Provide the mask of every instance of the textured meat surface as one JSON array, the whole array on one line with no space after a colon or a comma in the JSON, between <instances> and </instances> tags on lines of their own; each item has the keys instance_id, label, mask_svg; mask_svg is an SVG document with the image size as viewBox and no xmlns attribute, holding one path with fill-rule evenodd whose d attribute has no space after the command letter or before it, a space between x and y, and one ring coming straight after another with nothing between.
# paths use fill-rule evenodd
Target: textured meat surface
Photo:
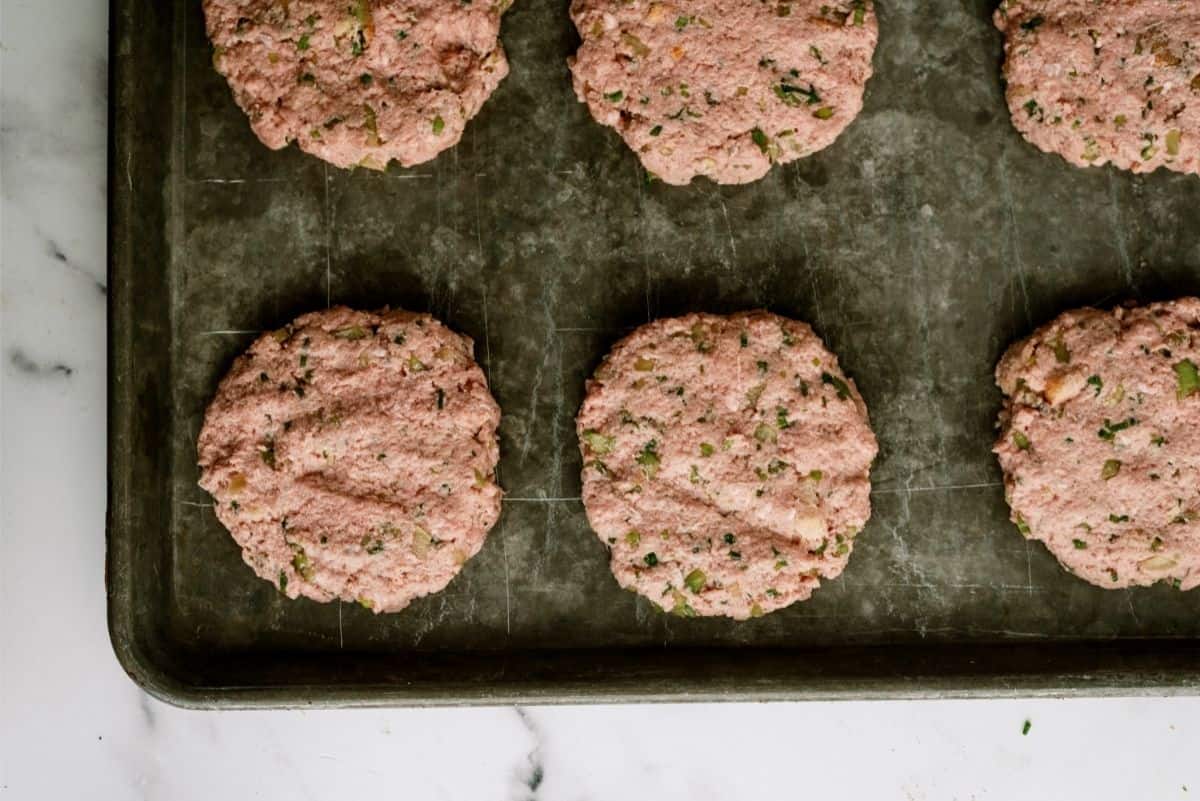
<instances>
[{"instance_id":1,"label":"textured meat surface","mask_svg":"<svg viewBox=\"0 0 1200 801\"><path fill-rule=\"evenodd\" d=\"M1076 166L1111 164L1135 172L1149 172L1161 167L1185 173L1200 173L1200 5L1190 0L1005 0L995 14L996 25L1006 33L1004 74L1007 82L1007 99L1014 124L1025 138L1043 151L1059 154Z\"/></svg>"},{"instance_id":2,"label":"textured meat surface","mask_svg":"<svg viewBox=\"0 0 1200 801\"><path fill-rule=\"evenodd\" d=\"M498 39L501 16L511 0L477 0L463 3L439 0L203 0L208 32L215 48L214 65L228 81L255 134L270 148L278 149L295 140L303 150L340 167L361 166L383 170L392 158L407 166L427 161L459 141L466 125L506 75L509 67Z\"/></svg>"},{"instance_id":3,"label":"textured meat surface","mask_svg":"<svg viewBox=\"0 0 1200 801\"><path fill-rule=\"evenodd\" d=\"M418 597L443 589L480 547L499 514L502 492L495 482L499 410L472 355L472 340L454 333L429 316L400 311L368 313L336 308L303 316L285 328L260 338L235 362L208 409L198 443L201 486L213 495L216 514L243 550L243 557L259 576L276 584L288 597L356 601L378 612L398 611Z\"/></svg>"},{"instance_id":4,"label":"textured meat surface","mask_svg":"<svg viewBox=\"0 0 1200 801\"><path fill-rule=\"evenodd\" d=\"M1186 590L1200 585L1200 346L1200 299L1187 299L1107 312L1088 308L1068 312L1009 349L997 366L996 379L1005 396L1000 437L996 444L1014 522L1026 537L1044 542L1068 571L1100 587L1117 588L1167 582Z\"/></svg>"},{"instance_id":5,"label":"textured meat surface","mask_svg":"<svg viewBox=\"0 0 1200 801\"><path fill-rule=\"evenodd\" d=\"M759 615L808 598L822 577L837 577L848 561L854 537L869 519L869 468L878 450L864 403L852 381L841 374L836 361L808 325L760 311L724 316L697 314L649 323L618 343L596 371L576 423L583 457L583 499L590 524L611 552L611 567L620 585L643 595L665 610L684 615L722 615L740 619Z\"/></svg>"},{"instance_id":6,"label":"textured meat surface","mask_svg":"<svg viewBox=\"0 0 1200 801\"><path fill-rule=\"evenodd\" d=\"M700 174L720 183L744 183L762 178L773 163L789 162L829 146L861 110L865 83L872 73L871 61L879 33L871 0L695 0L685 3L651 0L574 0L570 12L584 42L571 62L575 92L596 120L617 130L650 172L667 183L684 185Z\"/></svg>"}]
</instances>

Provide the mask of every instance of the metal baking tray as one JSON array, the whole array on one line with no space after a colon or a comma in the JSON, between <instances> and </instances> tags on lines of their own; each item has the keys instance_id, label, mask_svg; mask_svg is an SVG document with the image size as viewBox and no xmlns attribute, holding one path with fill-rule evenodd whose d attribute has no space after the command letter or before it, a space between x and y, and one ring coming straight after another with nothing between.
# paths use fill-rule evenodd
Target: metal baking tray
<instances>
[{"instance_id":1,"label":"metal baking tray","mask_svg":"<svg viewBox=\"0 0 1200 801\"><path fill-rule=\"evenodd\" d=\"M1069 307L1200 293L1200 179L1162 173L1139 177L1107 169L1077 169L1024 143L1009 124L1000 79L1001 39L990 23L993 0L930 4L913 0L878 0L881 40L862 115L832 147L745 186L653 184L617 136L592 121L573 95L565 60L578 43L563 0L518 0L502 26L513 70L453 151L414 169L342 172L291 148L273 153L258 143L215 70L196 0L115 0L112 23L108 593L113 647L131 678L159 697L187 707L1196 693L1200 685L1200 591L1096 589L1066 574L1042 546L1026 544L1009 522L991 442L1000 399L990 373L1004 346ZM882 447L873 471L873 515L845 572L804 603L750 622L671 618L616 586L578 500L580 463L572 425L586 378L617 337L649 319L693 310L732 311L758 307L812 322L859 384ZM449 588L397 614L376 616L356 605L288 601L246 567L197 486L195 444L203 410L223 373L257 333L329 303L427 310L471 337L502 409L500 480L507 492L501 523Z\"/></svg>"}]
</instances>

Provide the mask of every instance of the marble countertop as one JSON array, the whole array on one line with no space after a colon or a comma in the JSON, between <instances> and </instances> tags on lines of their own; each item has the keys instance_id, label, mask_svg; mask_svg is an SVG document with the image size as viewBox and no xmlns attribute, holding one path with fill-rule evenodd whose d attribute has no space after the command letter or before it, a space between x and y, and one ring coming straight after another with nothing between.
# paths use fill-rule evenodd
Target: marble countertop
<instances>
[{"instance_id":1,"label":"marble countertop","mask_svg":"<svg viewBox=\"0 0 1200 801\"><path fill-rule=\"evenodd\" d=\"M405 710L201 712L176 709L149 698L124 676L111 651L105 623L104 556L105 470L105 180L107 7L101 0L4 0L0 25L2 72L2 283L0 287L0 499L0 798L22 799L356 798L383 792L405 798L546 800L652 798L656 801L816 796L856 799L1184 799L1200 795L1200 699L1027 700Z\"/></svg>"}]
</instances>

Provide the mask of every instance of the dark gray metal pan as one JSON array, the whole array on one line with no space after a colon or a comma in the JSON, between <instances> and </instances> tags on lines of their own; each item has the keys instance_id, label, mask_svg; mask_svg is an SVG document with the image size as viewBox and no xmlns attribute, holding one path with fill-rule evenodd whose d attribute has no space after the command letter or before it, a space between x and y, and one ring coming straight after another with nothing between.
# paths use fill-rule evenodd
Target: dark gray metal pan
<instances>
[{"instance_id":1,"label":"dark gray metal pan","mask_svg":"<svg viewBox=\"0 0 1200 801\"><path fill-rule=\"evenodd\" d=\"M1076 169L1021 142L1007 120L999 77L1000 39L989 23L992 2L880 1L881 42L863 114L833 147L745 187L649 185L634 156L574 100L564 60L577 44L563 0L519 0L503 24L512 72L456 149L421 167L382 174L338 171L292 149L271 153L256 141L212 64L197 1L116 0L113 4L111 202L109 610L114 649L132 678L163 699L192 706L314 705L1090 694L1195 693L1200 685L1200 596L1160 588L1105 592L1066 575L1042 547L1025 543L1009 522L991 447L999 398L990 371L1005 345L1068 307L1200 293L1200 179ZM882 448L873 473L873 513L845 573L804 603L750 622L673 619L617 587L577 498L579 463L572 423L588 375L618 336L647 319L692 310L726 311L763 307L813 323L863 390ZM203 410L224 371L255 334L329 302L428 310L472 338L504 413L500 478L508 493L500 525L450 588L395 615L375 616L356 606L286 600L247 569L197 486L194 444Z\"/></svg>"}]
</instances>

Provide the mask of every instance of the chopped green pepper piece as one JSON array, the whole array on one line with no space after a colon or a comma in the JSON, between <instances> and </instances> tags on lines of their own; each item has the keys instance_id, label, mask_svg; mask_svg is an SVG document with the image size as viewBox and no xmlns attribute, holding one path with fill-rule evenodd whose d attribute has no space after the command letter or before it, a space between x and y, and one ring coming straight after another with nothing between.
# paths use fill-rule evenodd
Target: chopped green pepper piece
<instances>
[{"instance_id":1,"label":"chopped green pepper piece","mask_svg":"<svg viewBox=\"0 0 1200 801\"><path fill-rule=\"evenodd\" d=\"M1200 392L1200 372L1195 364L1189 359L1185 359L1173 365L1177 378L1177 397L1182 400Z\"/></svg>"},{"instance_id":2,"label":"chopped green pepper piece","mask_svg":"<svg viewBox=\"0 0 1200 801\"><path fill-rule=\"evenodd\" d=\"M314 570L303 548L298 546L293 545L294 555L291 563L295 571L301 575L306 581L313 578Z\"/></svg>"},{"instance_id":3,"label":"chopped green pepper piece","mask_svg":"<svg viewBox=\"0 0 1200 801\"><path fill-rule=\"evenodd\" d=\"M615 437L603 435L593 429L587 429L582 432L581 437L590 450L597 455L606 455L611 451L615 444Z\"/></svg>"},{"instance_id":4,"label":"chopped green pepper piece","mask_svg":"<svg viewBox=\"0 0 1200 801\"><path fill-rule=\"evenodd\" d=\"M347 328L337 330L333 332L333 336L337 338L354 341L364 339L367 335L365 330L360 326L355 325Z\"/></svg>"},{"instance_id":5,"label":"chopped green pepper piece","mask_svg":"<svg viewBox=\"0 0 1200 801\"><path fill-rule=\"evenodd\" d=\"M765 423L760 423L756 428L754 433L755 439L761 443L769 441L774 442L777 438L777 433L773 428Z\"/></svg>"}]
</instances>

